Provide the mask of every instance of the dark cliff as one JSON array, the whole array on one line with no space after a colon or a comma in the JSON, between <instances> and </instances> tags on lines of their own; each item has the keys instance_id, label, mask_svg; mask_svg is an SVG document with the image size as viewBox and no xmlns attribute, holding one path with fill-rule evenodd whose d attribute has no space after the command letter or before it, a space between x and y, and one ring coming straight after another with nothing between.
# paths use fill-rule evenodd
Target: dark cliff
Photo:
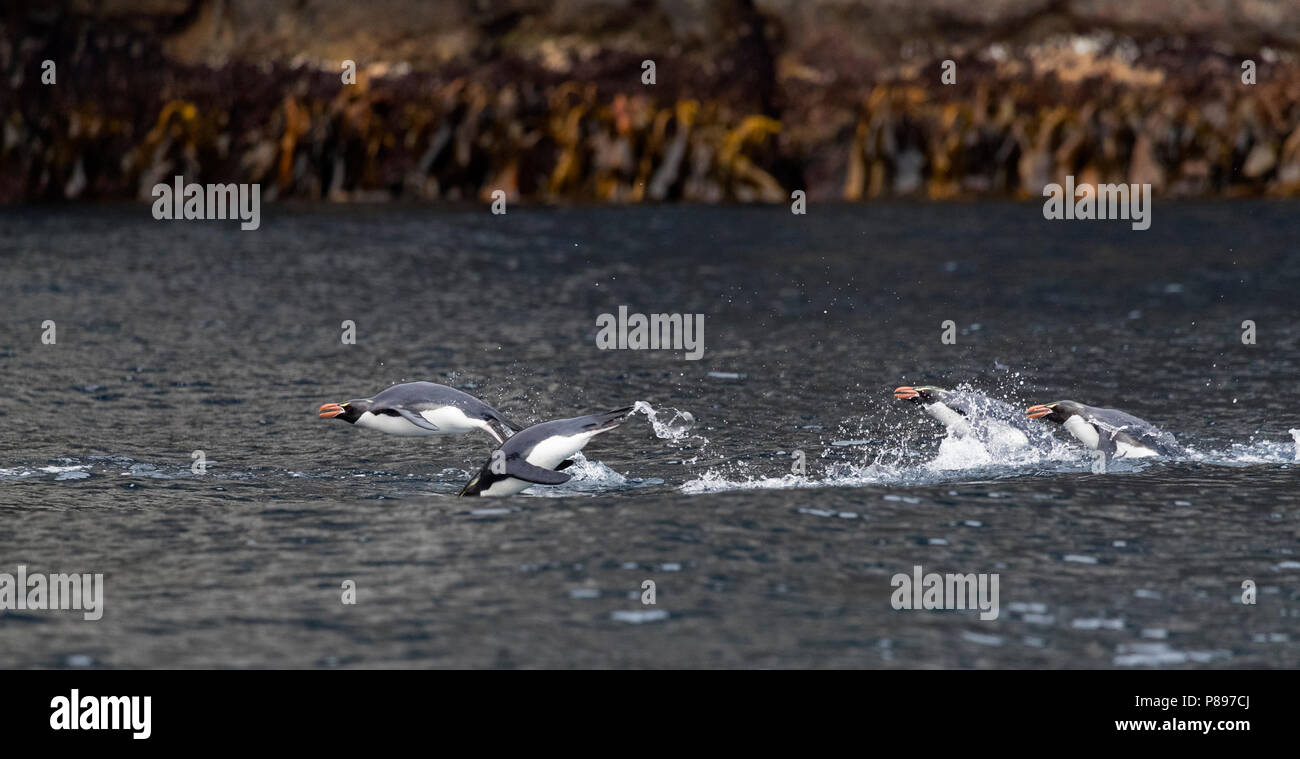
<instances>
[{"instance_id":1,"label":"dark cliff","mask_svg":"<svg viewBox=\"0 0 1300 759\"><path fill-rule=\"evenodd\" d=\"M172 0L81 0L41 5L18 3L1 12L0 201L146 197L153 184L180 173L193 182L262 182L267 197L373 201L400 198L480 201L499 188L512 198L543 202L782 201L801 188L813 199L1040 195L1043 184L1073 173L1079 181L1150 182L1163 195L1296 194L1300 186L1300 2L1151 1L1020 2L768 0L510 0L499 2ZM342 83L343 60L356 62L356 84ZM54 62L55 84L42 83L46 60ZM1242 82L1245 60L1253 61L1255 84ZM956 83L941 82L945 61L952 61ZM643 83L646 60L655 62L655 83Z\"/></svg>"}]
</instances>

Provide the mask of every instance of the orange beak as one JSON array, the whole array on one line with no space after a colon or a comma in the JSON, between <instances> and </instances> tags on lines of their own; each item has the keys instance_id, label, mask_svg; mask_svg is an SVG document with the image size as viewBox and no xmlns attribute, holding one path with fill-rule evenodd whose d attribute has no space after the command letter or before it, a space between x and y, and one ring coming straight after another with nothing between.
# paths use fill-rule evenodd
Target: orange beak
<instances>
[{"instance_id":1,"label":"orange beak","mask_svg":"<svg viewBox=\"0 0 1300 759\"><path fill-rule=\"evenodd\" d=\"M340 405L336 403L328 403L321 406L319 410L319 416L322 418L332 418L345 412L344 408Z\"/></svg>"},{"instance_id":2,"label":"orange beak","mask_svg":"<svg viewBox=\"0 0 1300 759\"><path fill-rule=\"evenodd\" d=\"M1045 405L1034 405L1027 409L1027 417L1036 419L1045 417L1053 413L1053 409Z\"/></svg>"},{"instance_id":3,"label":"orange beak","mask_svg":"<svg viewBox=\"0 0 1300 759\"><path fill-rule=\"evenodd\" d=\"M902 386L894 389L894 398L905 400L919 397L920 394L911 386Z\"/></svg>"}]
</instances>

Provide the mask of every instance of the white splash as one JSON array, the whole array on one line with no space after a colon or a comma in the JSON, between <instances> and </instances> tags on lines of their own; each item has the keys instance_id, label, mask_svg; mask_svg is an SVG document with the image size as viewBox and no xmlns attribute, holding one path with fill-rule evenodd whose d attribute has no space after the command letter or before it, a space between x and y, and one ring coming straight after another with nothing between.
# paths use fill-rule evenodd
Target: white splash
<instances>
[{"instance_id":1,"label":"white splash","mask_svg":"<svg viewBox=\"0 0 1300 759\"><path fill-rule=\"evenodd\" d=\"M0 480L9 479L20 479L33 476L39 473L54 474L54 480L59 481L84 479L92 476L89 471L91 467L88 463L63 466L42 466L35 469L24 467L0 468Z\"/></svg>"},{"instance_id":2,"label":"white splash","mask_svg":"<svg viewBox=\"0 0 1300 759\"><path fill-rule=\"evenodd\" d=\"M1045 470L1088 471L1091 460L1082 448L1053 435L1052 426L1029 421L1021 408L962 386L950 393L966 412L965 423L949 431L922 412L895 429L861 430L866 435L849 440L833 440L825 446L829 450L864 450L864 456L859 462L833 461L817 464L809 453L808 475L785 474L778 476L751 474L751 466L743 461L728 465L729 471L710 470L681 486L683 493L704 493L730 490L876 486L914 486L969 479L1012 476ZM930 434L940 439L936 453L927 460L918 460L930 447ZM919 450L913 443L918 434L927 442ZM887 438L883 443L872 446L869 439ZM784 463L786 458L778 455L774 458Z\"/></svg>"},{"instance_id":3,"label":"white splash","mask_svg":"<svg viewBox=\"0 0 1300 759\"><path fill-rule=\"evenodd\" d=\"M1066 435L1061 435L1056 425L1026 419L1022 406L1013 405L961 384L948 396L966 412L965 423L947 430L925 414L907 415L905 423L852 430L852 422L842 422L838 434L844 437L824 444L820 462L809 449L806 475L787 474L787 457L778 453L759 464L742 461L711 469L680 486L682 492L694 494L735 490L878 486L911 486L1032 475L1092 472L1092 453ZM1292 463L1300 460L1300 430L1292 430L1296 447L1277 441L1234 443L1225 449L1202 451L1188 447L1184 460L1229 467ZM1115 460L1107 469L1113 473L1142 471L1161 462L1155 458L1137 461ZM862 451L859 462L834 460L848 451ZM940 438L936 451L931 440Z\"/></svg>"},{"instance_id":4,"label":"white splash","mask_svg":"<svg viewBox=\"0 0 1300 759\"><path fill-rule=\"evenodd\" d=\"M1248 443L1234 443L1223 449L1214 449L1203 451L1193 448L1188 449L1187 460L1219 466L1240 467L1267 464L1286 464L1300 461L1297 457L1292 445L1277 441L1255 441Z\"/></svg>"},{"instance_id":5,"label":"white splash","mask_svg":"<svg viewBox=\"0 0 1300 759\"><path fill-rule=\"evenodd\" d=\"M651 478L644 480L629 479L601 462L588 459L579 451L572 456L574 464L562 471L572 476L571 480L556 486L532 486L523 492L524 495L543 497L565 497L579 495L590 495L613 489L623 489L661 484L661 480Z\"/></svg>"},{"instance_id":6,"label":"white splash","mask_svg":"<svg viewBox=\"0 0 1300 759\"><path fill-rule=\"evenodd\" d=\"M634 405L633 413L642 412L650 422L656 437L672 442L682 442L692 438L698 438L707 444L707 439L697 435L690 434L696 423L694 416L690 412L668 407L656 410L647 401L637 401Z\"/></svg>"}]
</instances>

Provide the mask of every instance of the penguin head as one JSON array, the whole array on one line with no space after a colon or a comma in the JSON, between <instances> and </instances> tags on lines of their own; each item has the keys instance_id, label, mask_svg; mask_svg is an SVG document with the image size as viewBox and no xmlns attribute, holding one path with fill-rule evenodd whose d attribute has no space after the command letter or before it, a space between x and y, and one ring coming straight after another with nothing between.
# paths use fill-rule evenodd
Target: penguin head
<instances>
[{"instance_id":1,"label":"penguin head","mask_svg":"<svg viewBox=\"0 0 1300 759\"><path fill-rule=\"evenodd\" d=\"M349 423L355 423L369 408L371 403L370 399L355 399L341 403L326 403L319 408L319 416L323 418L338 418Z\"/></svg>"},{"instance_id":2,"label":"penguin head","mask_svg":"<svg viewBox=\"0 0 1300 759\"><path fill-rule=\"evenodd\" d=\"M927 405L943 399L948 392L941 388L930 386L900 386L893 391L896 399L908 401L917 405Z\"/></svg>"},{"instance_id":3,"label":"penguin head","mask_svg":"<svg viewBox=\"0 0 1300 759\"><path fill-rule=\"evenodd\" d=\"M484 465L481 469L464 487L457 496L463 497L466 496L477 496L497 482L501 480L506 479L508 475L492 472L490 463Z\"/></svg>"},{"instance_id":4,"label":"penguin head","mask_svg":"<svg viewBox=\"0 0 1300 759\"><path fill-rule=\"evenodd\" d=\"M1030 418L1039 419L1046 419L1058 424L1063 424L1069 417L1081 413L1083 406L1077 402L1066 400L1056 402L1031 406L1027 410L1027 414Z\"/></svg>"}]
</instances>

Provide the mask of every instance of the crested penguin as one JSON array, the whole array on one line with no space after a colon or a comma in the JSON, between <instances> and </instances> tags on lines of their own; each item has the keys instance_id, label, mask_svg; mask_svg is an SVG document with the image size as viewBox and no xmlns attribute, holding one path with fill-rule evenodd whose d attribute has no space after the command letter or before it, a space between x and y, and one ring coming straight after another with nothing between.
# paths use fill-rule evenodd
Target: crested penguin
<instances>
[{"instance_id":1,"label":"crested penguin","mask_svg":"<svg viewBox=\"0 0 1300 759\"><path fill-rule=\"evenodd\" d=\"M523 430L512 436L494 451L489 459L461 491L459 496L504 496L521 492L533 484L556 485L568 481L572 476L561 471L574 463L569 457L577 453L596 435L616 428L628 418L635 407L626 407L611 412L541 423Z\"/></svg>"},{"instance_id":2,"label":"crested penguin","mask_svg":"<svg viewBox=\"0 0 1300 759\"><path fill-rule=\"evenodd\" d=\"M369 398L355 399L340 403L326 403L319 408L320 418L337 418L358 426L400 436L415 436L459 434L479 429L489 433L499 445L522 428L482 401L464 392L441 384L420 381L394 385Z\"/></svg>"},{"instance_id":3,"label":"crested penguin","mask_svg":"<svg viewBox=\"0 0 1300 759\"><path fill-rule=\"evenodd\" d=\"M957 437L980 437L1001 449L1022 448L1029 445L1029 438L1024 430L1015 428L1018 422L993 416L994 405L1005 406L977 393L962 391L954 391L932 386L902 386L894 389L894 397L919 406L930 416L943 424L948 431ZM972 413L980 417L982 433L978 434L970 421ZM1007 416L1008 408L1001 416Z\"/></svg>"},{"instance_id":4,"label":"crested penguin","mask_svg":"<svg viewBox=\"0 0 1300 759\"><path fill-rule=\"evenodd\" d=\"M941 423L950 431L959 436L969 435L972 431L970 424L965 417L967 413L964 409L950 407L945 401L953 394L944 389L931 386L902 386L894 389L894 398L918 405L929 415Z\"/></svg>"},{"instance_id":5,"label":"crested penguin","mask_svg":"<svg viewBox=\"0 0 1300 759\"><path fill-rule=\"evenodd\" d=\"M1108 458L1144 458L1158 456L1176 456L1184 451L1174 436L1135 416L1118 410L1095 407L1069 400L1030 406L1025 413L1029 418L1044 419L1060 424L1075 438L1091 449L1100 451Z\"/></svg>"}]
</instances>

